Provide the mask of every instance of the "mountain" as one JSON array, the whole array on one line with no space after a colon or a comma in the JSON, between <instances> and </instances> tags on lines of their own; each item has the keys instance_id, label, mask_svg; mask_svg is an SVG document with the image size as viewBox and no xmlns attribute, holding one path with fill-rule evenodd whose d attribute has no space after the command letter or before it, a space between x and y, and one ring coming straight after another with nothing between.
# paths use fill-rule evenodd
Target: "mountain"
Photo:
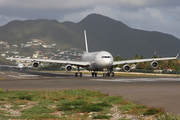
<instances>
[{"instance_id":1,"label":"mountain","mask_svg":"<svg viewBox=\"0 0 180 120\"><path fill-rule=\"evenodd\" d=\"M97 14L90 14L78 23L68 22L59 22L55 20L45 20L41 19L37 20L13 21L1 27L0 28L0 41L7 41L13 44L25 43L31 39L39 39L43 41L48 44L56 43L60 49L68 49L73 47L80 48L85 50L83 29L87 31L87 34L89 49L90 52L103 50L108 51L115 56L119 55L123 58L132 58L136 53L145 57L151 57L154 55L154 51L156 51L158 55L167 56L174 56L180 52L180 39L177 38L169 34L153 31L147 31L135 29L129 27L123 23L119 21L117 21L105 16Z\"/></svg>"}]
</instances>

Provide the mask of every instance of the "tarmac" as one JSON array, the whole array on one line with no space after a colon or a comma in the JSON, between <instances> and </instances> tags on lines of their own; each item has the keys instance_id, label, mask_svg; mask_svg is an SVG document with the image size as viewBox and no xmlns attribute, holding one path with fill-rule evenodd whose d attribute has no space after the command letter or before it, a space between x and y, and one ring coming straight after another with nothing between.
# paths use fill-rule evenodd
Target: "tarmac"
<instances>
[{"instance_id":1,"label":"tarmac","mask_svg":"<svg viewBox=\"0 0 180 120\"><path fill-rule=\"evenodd\" d=\"M84 89L96 91L99 91L103 93L107 93L110 95L117 95L121 96L126 99L142 105L146 105L149 107L155 107L164 108L168 112L176 114L180 114L180 77L103 77L100 75L97 77L91 77L91 75L86 75L84 74L82 78L78 77L74 77L74 74L70 73L48 72L36 72L12 71L14 72L6 71L0 71L0 87L4 90L14 91L17 90L50 91L69 90Z\"/></svg>"}]
</instances>

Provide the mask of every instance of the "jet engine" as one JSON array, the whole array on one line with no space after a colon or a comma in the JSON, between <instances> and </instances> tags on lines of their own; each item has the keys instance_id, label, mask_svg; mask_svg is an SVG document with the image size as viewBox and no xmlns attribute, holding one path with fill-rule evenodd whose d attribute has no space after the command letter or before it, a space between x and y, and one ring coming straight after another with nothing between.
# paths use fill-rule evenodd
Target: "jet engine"
<instances>
[{"instance_id":1,"label":"jet engine","mask_svg":"<svg viewBox=\"0 0 180 120\"><path fill-rule=\"evenodd\" d=\"M67 72L71 72L72 70L72 66L71 65L67 65L66 64L65 69Z\"/></svg>"},{"instance_id":2,"label":"jet engine","mask_svg":"<svg viewBox=\"0 0 180 120\"><path fill-rule=\"evenodd\" d=\"M9 67L9 70L12 71L15 69L13 67Z\"/></svg>"},{"instance_id":3,"label":"jet engine","mask_svg":"<svg viewBox=\"0 0 180 120\"><path fill-rule=\"evenodd\" d=\"M32 64L33 68L37 69L39 67L39 63L35 62Z\"/></svg>"},{"instance_id":4,"label":"jet engine","mask_svg":"<svg viewBox=\"0 0 180 120\"><path fill-rule=\"evenodd\" d=\"M128 65L126 63L123 67L123 69L125 72L129 72L131 69L132 68Z\"/></svg>"},{"instance_id":5,"label":"jet engine","mask_svg":"<svg viewBox=\"0 0 180 120\"><path fill-rule=\"evenodd\" d=\"M32 67L28 67L28 71L30 71Z\"/></svg>"},{"instance_id":6,"label":"jet engine","mask_svg":"<svg viewBox=\"0 0 180 120\"><path fill-rule=\"evenodd\" d=\"M158 67L158 63L156 61L152 61L150 64L150 66L154 69L156 69Z\"/></svg>"}]
</instances>

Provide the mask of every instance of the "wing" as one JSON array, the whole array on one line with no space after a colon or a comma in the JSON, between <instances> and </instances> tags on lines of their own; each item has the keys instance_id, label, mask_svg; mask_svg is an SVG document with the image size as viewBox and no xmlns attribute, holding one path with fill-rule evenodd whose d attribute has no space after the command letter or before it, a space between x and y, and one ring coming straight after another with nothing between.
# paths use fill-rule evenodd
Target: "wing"
<instances>
[{"instance_id":1,"label":"wing","mask_svg":"<svg viewBox=\"0 0 180 120\"><path fill-rule=\"evenodd\" d=\"M89 66L90 64L90 62L78 61L72 61L58 60L54 60L40 59L32 59L18 58L7 58L5 59L16 60L29 61L36 62L40 62L53 63L68 64L73 65L80 66L84 67L82 66L86 67L84 66Z\"/></svg>"},{"instance_id":2,"label":"wing","mask_svg":"<svg viewBox=\"0 0 180 120\"><path fill-rule=\"evenodd\" d=\"M131 60L119 61L115 61L114 60L113 65L126 64L133 63L144 62L155 61L166 60L170 60L177 59L179 55L178 53L176 57L159 58L155 58L145 59Z\"/></svg>"}]
</instances>

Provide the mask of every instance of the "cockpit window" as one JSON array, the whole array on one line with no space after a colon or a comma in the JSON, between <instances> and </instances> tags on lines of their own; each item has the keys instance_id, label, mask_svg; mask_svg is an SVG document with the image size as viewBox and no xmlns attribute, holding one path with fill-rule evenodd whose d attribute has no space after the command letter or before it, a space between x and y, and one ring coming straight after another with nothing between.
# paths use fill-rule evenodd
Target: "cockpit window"
<instances>
[{"instance_id":1,"label":"cockpit window","mask_svg":"<svg viewBox=\"0 0 180 120\"><path fill-rule=\"evenodd\" d=\"M102 56L102 58L111 58L111 56Z\"/></svg>"}]
</instances>

